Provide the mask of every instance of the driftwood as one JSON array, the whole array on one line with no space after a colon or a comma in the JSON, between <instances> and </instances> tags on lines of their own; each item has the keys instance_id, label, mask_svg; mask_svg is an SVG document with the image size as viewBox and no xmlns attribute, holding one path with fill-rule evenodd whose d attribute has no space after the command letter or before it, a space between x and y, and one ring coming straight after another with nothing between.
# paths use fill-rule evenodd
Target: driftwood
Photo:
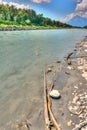
<instances>
[{"instance_id":1,"label":"driftwood","mask_svg":"<svg viewBox=\"0 0 87 130\"><path fill-rule=\"evenodd\" d=\"M73 53L73 52L69 53L67 56L67 60L70 58Z\"/></svg>"},{"instance_id":2,"label":"driftwood","mask_svg":"<svg viewBox=\"0 0 87 130\"><path fill-rule=\"evenodd\" d=\"M54 86L55 81L56 81L54 77L54 79L50 86L49 93L47 89L47 83L45 73L44 71L44 113L46 128L46 130L51 130L51 127L53 124L56 129L57 130L62 130L56 120L55 115L54 117L53 113L51 109L52 103L51 102L50 95L49 94L51 92Z\"/></svg>"},{"instance_id":3,"label":"driftwood","mask_svg":"<svg viewBox=\"0 0 87 130\"><path fill-rule=\"evenodd\" d=\"M51 92L54 87L54 85L56 81L56 72L54 77L53 80L53 81L50 86L49 92Z\"/></svg>"},{"instance_id":4,"label":"driftwood","mask_svg":"<svg viewBox=\"0 0 87 130\"><path fill-rule=\"evenodd\" d=\"M72 52L68 54L66 58L66 61L68 65L71 65L71 61L70 58L73 53L74 52Z\"/></svg>"},{"instance_id":5,"label":"driftwood","mask_svg":"<svg viewBox=\"0 0 87 130\"><path fill-rule=\"evenodd\" d=\"M53 113L51 109L52 104L51 101L49 93L48 95L48 108L51 119L54 125L57 130L62 130L56 120L55 115L54 117Z\"/></svg>"},{"instance_id":6,"label":"driftwood","mask_svg":"<svg viewBox=\"0 0 87 130\"><path fill-rule=\"evenodd\" d=\"M54 86L55 80L56 82L55 77L52 83L51 82L50 89L48 95L48 108L50 117L54 125L57 130L62 130L56 120L55 116L53 114L52 109L51 111L52 104L49 93L51 92Z\"/></svg>"},{"instance_id":7,"label":"driftwood","mask_svg":"<svg viewBox=\"0 0 87 130\"><path fill-rule=\"evenodd\" d=\"M44 73L44 115L46 127L46 130L50 130L50 122L48 109L48 105L47 92L47 86L46 82L45 71Z\"/></svg>"},{"instance_id":8,"label":"driftwood","mask_svg":"<svg viewBox=\"0 0 87 130\"><path fill-rule=\"evenodd\" d=\"M50 86L49 92L51 92L54 87L54 82L52 82Z\"/></svg>"}]
</instances>

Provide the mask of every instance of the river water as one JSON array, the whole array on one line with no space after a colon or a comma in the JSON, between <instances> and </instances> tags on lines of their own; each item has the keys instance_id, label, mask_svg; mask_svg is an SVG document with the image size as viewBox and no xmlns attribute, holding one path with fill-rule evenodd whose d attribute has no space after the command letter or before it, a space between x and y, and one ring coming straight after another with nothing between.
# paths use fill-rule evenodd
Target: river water
<instances>
[{"instance_id":1,"label":"river water","mask_svg":"<svg viewBox=\"0 0 87 130\"><path fill-rule=\"evenodd\" d=\"M87 30L83 29L60 29L58 30L39 30L19 31L6 31L0 32L0 130L7 130L8 125L16 121L26 117L28 114L32 114L34 110L34 108L38 103L36 102L42 101L43 93L43 73L44 67L54 61L54 60L61 59L65 56L65 54L73 49L76 43L80 42L87 34Z\"/></svg>"}]
</instances>

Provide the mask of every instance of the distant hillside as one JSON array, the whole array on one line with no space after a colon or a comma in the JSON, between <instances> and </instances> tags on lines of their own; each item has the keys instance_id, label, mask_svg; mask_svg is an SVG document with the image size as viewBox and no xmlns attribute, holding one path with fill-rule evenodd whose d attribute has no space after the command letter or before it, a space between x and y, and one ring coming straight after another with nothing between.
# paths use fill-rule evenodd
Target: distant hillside
<instances>
[{"instance_id":1,"label":"distant hillside","mask_svg":"<svg viewBox=\"0 0 87 130\"><path fill-rule=\"evenodd\" d=\"M87 18L84 18L77 15L77 16L74 17L69 21L66 23L69 24L73 26L82 27L86 25L87 25Z\"/></svg>"},{"instance_id":2,"label":"distant hillside","mask_svg":"<svg viewBox=\"0 0 87 130\"><path fill-rule=\"evenodd\" d=\"M12 25L11 26L15 25L16 26L21 26L19 25L24 26L43 27L52 28L50 27L55 28L70 28L73 27L67 24L62 23L58 21L52 20L49 18L47 18L43 17L43 14L37 14L34 10L30 9L18 9L13 6L5 5L0 5L0 27L4 26L8 26Z\"/></svg>"}]
</instances>

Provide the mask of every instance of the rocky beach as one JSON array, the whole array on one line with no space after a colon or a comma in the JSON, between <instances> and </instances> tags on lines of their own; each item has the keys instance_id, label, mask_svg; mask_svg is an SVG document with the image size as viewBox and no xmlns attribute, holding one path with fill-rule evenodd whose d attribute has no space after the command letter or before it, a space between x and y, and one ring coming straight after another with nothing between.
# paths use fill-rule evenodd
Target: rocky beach
<instances>
[{"instance_id":1,"label":"rocky beach","mask_svg":"<svg viewBox=\"0 0 87 130\"><path fill-rule=\"evenodd\" d=\"M75 48L71 53L67 54L67 55L63 61L56 61L56 64L54 63L50 65L48 65L48 69L46 71L47 85L48 91L48 95L49 93L50 87L53 87L53 90L58 90L61 96L59 99L55 99L51 98L52 103L52 107L51 108L54 115L60 127L60 129L65 130L87 130L87 38L86 36L82 42L77 44ZM54 127L50 129L55 129Z\"/></svg>"}]
</instances>

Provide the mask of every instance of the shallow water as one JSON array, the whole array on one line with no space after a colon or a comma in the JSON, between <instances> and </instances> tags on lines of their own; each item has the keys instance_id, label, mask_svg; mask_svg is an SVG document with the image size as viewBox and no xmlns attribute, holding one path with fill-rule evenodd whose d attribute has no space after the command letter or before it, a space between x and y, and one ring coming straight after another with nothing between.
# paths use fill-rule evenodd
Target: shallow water
<instances>
[{"instance_id":1,"label":"shallow water","mask_svg":"<svg viewBox=\"0 0 87 130\"><path fill-rule=\"evenodd\" d=\"M4 130L4 128L7 130L7 126L13 122L20 119L32 114L34 110L34 106L37 106L38 102L42 102L43 92L43 73L44 67L57 59L62 59L65 55L66 53L70 51L74 48L75 44L81 41L87 34L87 30L74 29L68 30L70 29L63 29L59 30L40 30L20 31L11 31L13 32L8 31L4 32L0 32L0 126L0 130Z\"/></svg>"}]
</instances>

